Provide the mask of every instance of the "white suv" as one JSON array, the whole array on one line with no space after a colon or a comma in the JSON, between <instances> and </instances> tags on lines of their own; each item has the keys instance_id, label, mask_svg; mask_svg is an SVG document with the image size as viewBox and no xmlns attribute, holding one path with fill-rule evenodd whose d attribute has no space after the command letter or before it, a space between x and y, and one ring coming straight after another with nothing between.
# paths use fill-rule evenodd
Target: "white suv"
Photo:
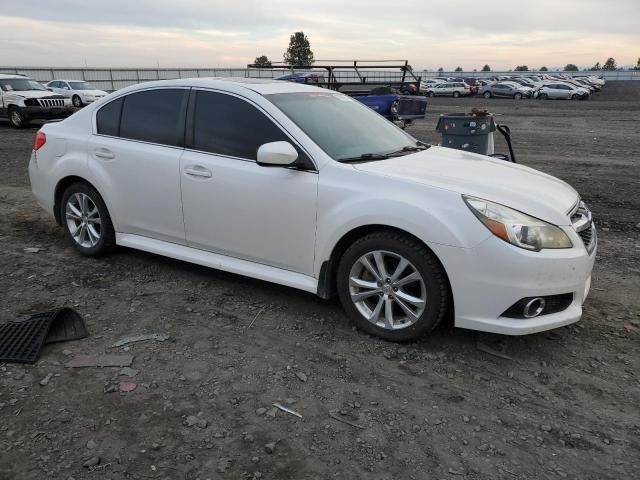
<instances>
[{"instance_id":1,"label":"white suv","mask_svg":"<svg viewBox=\"0 0 640 480\"><path fill-rule=\"evenodd\" d=\"M84 255L99 256L118 244L297 288L327 298L337 293L346 311L361 329L390 340L407 341L432 331L450 312L459 327L509 334L528 334L578 321L589 287L597 240L590 213L574 189L562 181L529 168L478 155L421 143L359 102L336 92L296 83L251 79L185 79L141 84L119 90L58 123L47 124L37 133L29 166L32 189L38 203L62 225L70 242Z\"/></svg>"},{"instance_id":2,"label":"white suv","mask_svg":"<svg viewBox=\"0 0 640 480\"><path fill-rule=\"evenodd\" d=\"M21 75L12 75L0 74L0 118L7 118L14 128L26 128L32 119L45 119L64 118L73 112L71 100L61 95L56 95L38 82Z\"/></svg>"},{"instance_id":3,"label":"white suv","mask_svg":"<svg viewBox=\"0 0 640 480\"><path fill-rule=\"evenodd\" d=\"M434 84L429 87L426 93L429 97L438 96L451 96L456 97L470 95L471 93L471 87L464 82L441 82L443 83Z\"/></svg>"}]
</instances>

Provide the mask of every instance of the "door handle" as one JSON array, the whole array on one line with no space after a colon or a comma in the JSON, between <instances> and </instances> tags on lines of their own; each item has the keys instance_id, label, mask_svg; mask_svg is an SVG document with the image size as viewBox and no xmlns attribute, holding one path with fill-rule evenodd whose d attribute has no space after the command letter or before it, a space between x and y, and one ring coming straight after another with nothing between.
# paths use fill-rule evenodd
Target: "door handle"
<instances>
[{"instance_id":1,"label":"door handle","mask_svg":"<svg viewBox=\"0 0 640 480\"><path fill-rule=\"evenodd\" d=\"M185 174L196 177L209 178L212 176L212 172L209 170L201 166L188 166L184 168Z\"/></svg>"},{"instance_id":2,"label":"door handle","mask_svg":"<svg viewBox=\"0 0 640 480\"><path fill-rule=\"evenodd\" d=\"M96 149L94 153L96 157L104 159L114 159L115 157L114 153L109 150L104 148Z\"/></svg>"}]
</instances>

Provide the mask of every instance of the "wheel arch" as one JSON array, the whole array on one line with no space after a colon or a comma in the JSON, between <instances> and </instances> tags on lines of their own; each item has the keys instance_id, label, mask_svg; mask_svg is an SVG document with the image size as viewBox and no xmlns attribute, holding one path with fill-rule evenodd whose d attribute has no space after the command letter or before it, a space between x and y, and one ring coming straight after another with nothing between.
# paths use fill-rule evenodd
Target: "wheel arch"
<instances>
[{"instance_id":1,"label":"wheel arch","mask_svg":"<svg viewBox=\"0 0 640 480\"><path fill-rule=\"evenodd\" d=\"M335 296L337 292L336 283L336 278L338 266L343 255L350 245L359 239L373 232L388 231L405 235L412 238L417 242L421 244L431 252L442 270L451 293L451 284L446 270L443 264L436 254L426 243L416 236L409 232L400 228L382 224L368 224L356 227L345 233L337 242L334 246L328 259L324 260L321 266L318 281L318 288L317 295L324 299L329 299ZM451 307L453 310L453 302L451 302Z\"/></svg>"}]
</instances>

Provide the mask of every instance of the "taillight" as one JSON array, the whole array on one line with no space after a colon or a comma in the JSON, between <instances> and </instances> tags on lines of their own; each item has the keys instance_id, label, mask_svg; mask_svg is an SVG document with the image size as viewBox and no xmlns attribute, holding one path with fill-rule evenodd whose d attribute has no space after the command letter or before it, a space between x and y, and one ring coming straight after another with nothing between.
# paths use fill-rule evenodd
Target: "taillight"
<instances>
[{"instance_id":1,"label":"taillight","mask_svg":"<svg viewBox=\"0 0 640 480\"><path fill-rule=\"evenodd\" d=\"M44 132L40 131L38 131L34 140L33 149L34 151L38 151L41 147L45 145L46 141L46 136Z\"/></svg>"}]
</instances>

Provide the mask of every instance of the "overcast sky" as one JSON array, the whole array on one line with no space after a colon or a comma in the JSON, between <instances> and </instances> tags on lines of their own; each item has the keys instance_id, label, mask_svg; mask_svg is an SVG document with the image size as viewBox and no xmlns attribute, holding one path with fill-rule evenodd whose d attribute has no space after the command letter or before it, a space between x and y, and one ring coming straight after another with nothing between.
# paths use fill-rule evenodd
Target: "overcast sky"
<instances>
[{"instance_id":1,"label":"overcast sky","mask_svg":"<svg viewBox=\"0 0 640 480\"><path fill-rule=\"evenodd\" d=\"M586 67L613 55L619 65L635 64L640 54L640 0L369 0L234 0L107 0L0 0L0 66L100 66L180 67L228 66L243 67L260 54L280 62L292 32L302 30L309 36L316 59L408 59L415 68L436 69L441 66L448 70L460 66L466 70L479 69L487 62L494 70L509 69L524 63L532 68L560 66L571 63Z\"/></svg>"}]
</instances>

